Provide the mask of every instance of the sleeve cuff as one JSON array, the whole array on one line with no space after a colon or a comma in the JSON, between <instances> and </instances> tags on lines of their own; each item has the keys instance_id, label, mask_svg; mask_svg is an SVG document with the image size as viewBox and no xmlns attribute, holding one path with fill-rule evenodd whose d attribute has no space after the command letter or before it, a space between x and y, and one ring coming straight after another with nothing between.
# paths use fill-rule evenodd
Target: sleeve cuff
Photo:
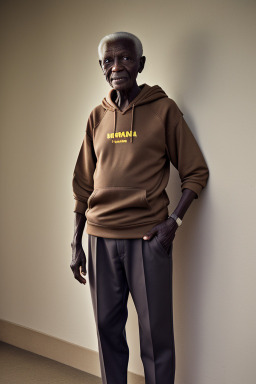
<instances>
[{"instance_id":1,"label":"sleeve cuff","mask_svg":"<svg viewBox=\"0 0 256 384\"><path fill-rule=\"evenodd\" d=\"M87 203L79 201L80 200L75 200L75 203L74 212L82 214L85 214L85 212L87 209Z\"/></svg>"},{"instance_id":2,"label":"sleeve cuff","mask_svg":"<svg viewBox=\"0 0 256 384\"><path fill-rule=\"evenodd\" d=\"M197 197L195 198L198 198L203 188L200 184L188 182L189 183L186 183L182 184L182 192L185 189L189 189L196 193Z\"/></svg>"}]
</instances>

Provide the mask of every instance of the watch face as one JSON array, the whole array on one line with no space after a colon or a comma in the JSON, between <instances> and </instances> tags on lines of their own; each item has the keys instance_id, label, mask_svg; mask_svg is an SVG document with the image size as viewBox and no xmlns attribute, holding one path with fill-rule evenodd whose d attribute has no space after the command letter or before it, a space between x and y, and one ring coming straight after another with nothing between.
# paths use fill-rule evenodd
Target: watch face
<instances>
[{"instance_id":1,"label":"watch face","mask_svg":"<svg viewBox=\"0 0 256 384\"><path fill-rule=\"evenodd\" d=\"M174 214L169 215L171 216L168 216L175 220L178 226L181 226L182 222L182 221L177 215L173 213Z\"/></svg>"},{"instance_id":2,"label":"watch face","mask_svg":"<svg viewBox=\"0 0 256 384\"><path fill-rule=\"evenodd\" d=\"M169 215L171 216L168 216L175 220L178 226L181 226L182 222L182 221L177 215L173 213L174 214Z\"/></svg>"}]
</instances>

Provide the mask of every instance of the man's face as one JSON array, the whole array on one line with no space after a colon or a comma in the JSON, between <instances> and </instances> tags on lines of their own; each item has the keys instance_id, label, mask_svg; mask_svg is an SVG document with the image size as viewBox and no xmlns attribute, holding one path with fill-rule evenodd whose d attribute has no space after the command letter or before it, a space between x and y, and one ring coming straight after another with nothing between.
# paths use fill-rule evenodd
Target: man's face
<instances>
[{"instance_id":1,"label":"man's face","mask_svg":"<svg viewBox=\"0 0 256 384\"><path fill-rule=\"evenodd\" d=\"M132 88L136 83L136 79L139 71L140 73L144 66L145 58L143 57L141 58L137 57L135 46L133 41L128 39L119 39L115 41L106 42L102 48L102 60L99 61L104 74L110 86L117 90L122 91L126 91Z\"/></svg>"}]
</instances>

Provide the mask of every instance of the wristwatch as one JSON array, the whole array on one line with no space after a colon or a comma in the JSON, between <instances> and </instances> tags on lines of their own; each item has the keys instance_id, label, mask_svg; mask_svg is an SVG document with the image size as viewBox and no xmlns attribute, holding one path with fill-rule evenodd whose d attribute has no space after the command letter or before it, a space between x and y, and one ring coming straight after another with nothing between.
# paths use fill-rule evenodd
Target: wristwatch
<instances>
[{"instance_id":1,"label":"wristwatch","mask_svg":"<svg viewBox=\"0 0 256 384\"><path fill-rule=\"evenodd\" d=\"M182 220L174 213L173 213L168 217L170 217L175 220L178 226L181 226L182 224Z\"/></svg>"}]
</instances>

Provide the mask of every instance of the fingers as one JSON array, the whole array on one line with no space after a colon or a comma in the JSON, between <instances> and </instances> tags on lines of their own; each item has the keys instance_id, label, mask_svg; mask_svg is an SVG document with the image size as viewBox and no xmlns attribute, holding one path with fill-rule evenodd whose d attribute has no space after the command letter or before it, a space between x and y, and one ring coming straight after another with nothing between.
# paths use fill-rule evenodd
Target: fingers
<instances>
[{"instance_id":1,"label":"fingers","mask_svg":"<svg viewBox=\"0 0 256 384\"><path fill-rule=\"evenodd\" d=\"M73 271L75 279L80 282L80 283L85 285L86 283L86 279L81 275L82 271L82 266L79 266L79 268L75 268ZM86 272L82 273L85 275L86 275Z\"/></svg>"},{"instance_id":2,"label":"fingers","mask_svg":"<svg viewBox=\"0 0 256 384\"><path fill-rule=\"evenodd\" d=\"M156 226L154 227L143 236L143 240L151 240L156 234L157 236L158 230L158 226Z\"/></svg>"},{"instance_id":3,"label":"fingers","mask_svg":"<svg viewBox=\"0 0 256 384\"><path fill-rule=\"evenodd\" d=\"M79 268L80 276L81 274L85 276L87 273L85 266L80 266Z\"/></svg>"},{"instance_id":4,"label":"fingers","mask_svg":"<svg viewBox=\"0 0 256 384\"><path fill-rule=\"evenodd\" d=\"M79 268L78 266L73 266L72 264L71 268L74 276L76 280L80 282L80 283L85 285L86 284L86 280L82 275L83 273L84 277L87 273L85 266L84 267L84 271L83 268L80 264Z\"/></svg>"},{"instance_id":5,"label":"fingers","mask_svg":"<svg viewBox=\"0 0 256 384\"><path fill-rule=\"evenodd\" d=\"M79 274L74 274L75 279L81 283L81 284L85 285L86 284L86 280Z\"/></svg>"},{"instance_id":6,"label":"fingers","mask_svg":"<svg viewBox=\"0 0 256 384\"><path fill-rule=\"evenodd\" d=\"M80 274L81 272L84 276L85 275L87 274L86 265L86 261L84 257L82 260L82 266L79 267L80 271Z\"/></svg>"},{"instance_id":7,"label":"fingers","mask_svg":"<svg viewBox=\"0 0 256 384\"><path fill-rule=\"evenodd\" d=\"M86 279L82 276L84 276L87 274L86 265L86 258L84 252L82 248L79 248L77 251L76 249L72 255L72 260L70 266L72 270L74 276L76 280L80 282L82 284L86 284Z\"/></svg>"},{"instance_id":8,"label":"fingers","mask_svg":"<svg viewBox=\"0 0 256 384\"><path fill-rule=\"evenodd\" d=\"M150 240L157 234L157 230L152 230L148 232L143 236L143 240Z\"/></svg>"}]
</instances>

